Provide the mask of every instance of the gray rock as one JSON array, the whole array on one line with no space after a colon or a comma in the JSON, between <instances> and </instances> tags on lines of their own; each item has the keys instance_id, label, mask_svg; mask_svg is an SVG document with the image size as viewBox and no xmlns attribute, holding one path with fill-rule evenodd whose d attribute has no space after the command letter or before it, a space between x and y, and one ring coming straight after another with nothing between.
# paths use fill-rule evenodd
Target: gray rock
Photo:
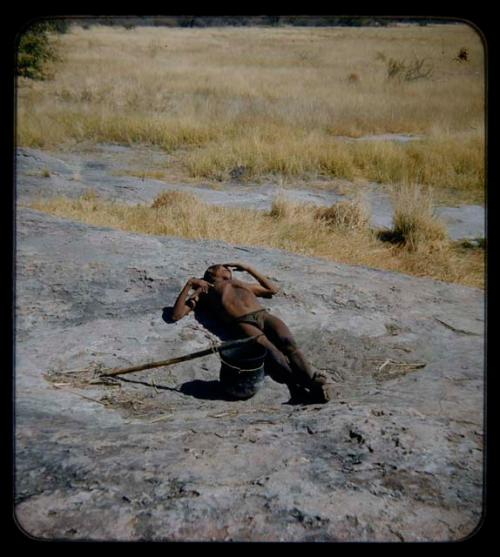
<instances>
[{"instance_id":1,"label":"gray rock","mask_svg":"<svg viewBox=\"0 0 500 557\"><path fill-rule=\"evenodd\" d=\"M169 237L146 236L80 224L20 208L17 217L15 400L16 408L16 517L21 527L35 538L73 540L397 541L451 541L468 536L480 522L483 505L484 298L481 290L295 255L283 251ZM163 318L188 276L199 276L209 264L237 259L254 265L281 285L281 293L264 303L287 322L314 368L325 370L338 385L338 398L327 405L289 405L287 388L268 379L256 396L246 401L225 401L216 387L220 361L214 355L169 367L129 375L110 384L89 383L93 372L68 373L72 370L125 366L189 353L220 341L213 327L191 315L174 324Z\"/></svg>"},{"instance_id":2,"label":"gray rock","mask_svg":"<svg viewBox=\"0 0 500 557\"><path fill-rule=\"evenodd\" d=\"M458 207L442 207L436 209L436 213L446 224L451 238L456 240L461 239L467 239L474 240L478 238L484 239L486 235L485 208L474 205L465 205Z\"/></svg>"}]
</instances>

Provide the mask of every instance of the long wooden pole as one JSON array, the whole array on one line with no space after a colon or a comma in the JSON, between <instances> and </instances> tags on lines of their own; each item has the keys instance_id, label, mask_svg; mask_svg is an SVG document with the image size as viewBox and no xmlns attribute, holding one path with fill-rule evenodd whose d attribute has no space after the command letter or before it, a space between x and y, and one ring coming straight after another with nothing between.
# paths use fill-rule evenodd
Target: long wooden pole
<instances>
[{"instance_id":1,"label":"long wooden pole","mask_svg":"<svg viewBox=\"0 0 500 557\"><path fill-rule=\"evenodd\" d=\"M263 332L261 334L243 339L239 339L222 343L220 345L182 356L165 360L125 368L115 369L109 372L104 372L100 375L108 377L126 374L154 368L167 366L204 356L228 348L247 343L254 340L263 335Z\"/></svg>"}]
</instances>

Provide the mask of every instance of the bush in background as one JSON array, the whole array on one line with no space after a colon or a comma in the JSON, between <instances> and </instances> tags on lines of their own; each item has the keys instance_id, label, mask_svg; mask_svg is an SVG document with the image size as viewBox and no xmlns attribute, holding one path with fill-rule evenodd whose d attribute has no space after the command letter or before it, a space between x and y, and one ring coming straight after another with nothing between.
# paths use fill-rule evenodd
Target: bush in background
<instances>
[{"instance_id":1,"label":"bush in background","mask_svg":"<svg viewBox=\"0 0 500 557\"><path fill-rule=\"evenodd\" d=\"M58 59L58 55L53 41L50 35L52 33L63 33L67 31L69 24L66 20L61 19L59 20L47 20L39 21L31 25L21 36L19 40L17 63L17 75L27 78L34 79L46 79L48 76L48 64Z\"/></svg>"},{"instance_id":2,"label":"bush in background","mask_svg":"<svg viewBox=\"0 0 500 557\"><path fill-rule=\"evenodd\" d=\"M367 204L359 196L354 199L340 201L328 207L319 207L316 211L316 218L323 220L329 226L341 230L348 231L350 230L367 231L370 225L370 211Z\"/></svg>"},{"instance_id":3,"label":"bush in background","mask_svg":"<svg viewBox=\"0 0 500 557\"><path fill-rule=\"evenodd\" d=\"M383 231L380 235L380 239L387 240L401 245L411 252L421 249L428 250L432 247L437 248L447 246L449 240L446 225L435 216L431 190L427 188L423 188L413 184L404 184L393 189L393 201L394 205L393 228L389 231Z\"/></svg>"}]
</instances>

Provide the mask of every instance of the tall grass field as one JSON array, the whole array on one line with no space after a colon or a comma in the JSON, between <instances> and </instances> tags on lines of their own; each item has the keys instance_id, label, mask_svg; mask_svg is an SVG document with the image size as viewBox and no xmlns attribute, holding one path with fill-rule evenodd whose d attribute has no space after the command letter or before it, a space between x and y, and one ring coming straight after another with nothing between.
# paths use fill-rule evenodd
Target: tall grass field
<instances>
[{"instance_id":1,"label":"tall grass field","mask_svg":"<svg viewBox=\"0 0 500 557\"><path fill-rule=\"evenodd\" d=\"M405 181L431 185L464 201L481 202L484 198L484 50L479 33L465 23L424 26L402 25L381 28L335 27L166 28L138 27L131 29L97 26L84 29L73 25L69 33L55 37L62 60L53 67L52 78L39 82L20 78L18 89L18 143L24 146L51 148L83 142L151 143L175 154L176 163L186 177L226 181L238 167L244 179L257 181L278 176L286 181L321 177L393 183ZM413 134L421 139L405 143L354 140L373 134Z\"/></svg>"},{"instance_id":2,"label":"tall grass field","mask_svg":"<svg viewBox=\"0 0 500 557\"><path fill-rule=\"evenodd\" d=\"M51 37L60 56L47 71L45 81L18 77L17 145L48 150L77 150L102 143L150 146L165 152L164 167L140 168L136 174L178 181L226 182L237 179L254 183L273 181L288 186L311 183L334 188L342 181L349 183L351 191L369 182L378 182L394 193L394 228L384 237L369 227L369 209L355 199L329 208L298 206L285 197L277 198L269 212L212 207L182 192L160 196L152 206L113 203L91 195L80 199L58 198L33 202L32 208L90 223L145 233L219 239L237 243L277 247L296 252L474 286L484 287L484 245L474 250L449 241L445 227L433 215L433 201L451 203L483 203L485 199L485 93L484 48L479 33L466 23L417 25L400 24L383 27L214 27L210 28L71 26L68 33Z\"/></svg>"}]
</instances>

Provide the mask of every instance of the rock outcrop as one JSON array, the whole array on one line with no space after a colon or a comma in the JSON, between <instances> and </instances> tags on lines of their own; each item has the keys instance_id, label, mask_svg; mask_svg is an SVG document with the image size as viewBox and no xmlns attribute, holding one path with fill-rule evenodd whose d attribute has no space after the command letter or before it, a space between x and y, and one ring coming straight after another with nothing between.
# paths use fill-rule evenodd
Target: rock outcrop
<instances>
[{"instance_id":1,"label":"rock outcrop","mask_svg":"<svg viewBox=\"0 0 500 557\"><path fill-rule=\"evenodd\" d=\"M481 290L295 255L282 251L168 237L153 237L88 226L20 208L17 213L16 346L15 372L16 515L19 526L34 538L98 540L371 541L445 541L461 539L471 534L481 519L483 500L484 299ZM216 355L157 370L133 374L109 384L96 382L90 373L67 373L72 370L125 366L193 352L220 340L224 333L191 315L176 323L169 322L168 310L188 276L199 276L210 263L245 260L278 282L282 291L265 305L287 322L314 367L326 371L338 385L338 398L327 405L289 405L287 388L267 378L263 389L249 401L228 401L220 393L217 382L220 363Z\"/></svg>"}]
</instances>

